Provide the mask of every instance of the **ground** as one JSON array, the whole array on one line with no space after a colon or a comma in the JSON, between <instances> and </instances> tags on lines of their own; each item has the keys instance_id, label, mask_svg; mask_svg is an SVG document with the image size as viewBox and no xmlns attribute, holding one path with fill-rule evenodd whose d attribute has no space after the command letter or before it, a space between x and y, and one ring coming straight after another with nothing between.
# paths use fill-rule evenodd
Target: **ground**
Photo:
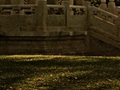
<instances>
[{"instance_id":1,"label":"ground","mask_svg":"<svg viewBox=\"0 0 120 90\"><path fill-rule=\"evenodd\" d=\"M113 57L97 56L93 57L87 56L63 56L57 55L59 56L47 55L8 55L6 56L4 55L0 56L0 90L120 90L120 57Z\"/></svg>"}]
</instances>

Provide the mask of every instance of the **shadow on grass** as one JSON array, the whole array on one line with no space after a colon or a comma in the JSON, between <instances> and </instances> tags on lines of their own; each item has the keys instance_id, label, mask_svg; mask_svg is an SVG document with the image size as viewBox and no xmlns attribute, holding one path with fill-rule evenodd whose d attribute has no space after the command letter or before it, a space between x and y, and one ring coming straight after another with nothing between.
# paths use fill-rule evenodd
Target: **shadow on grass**
<instances>
[{"instance_id":1,"label":"shadow on grass","mask_svg":"<svg viewBox=\"0 0 120 90\"><path fill-rule=\"evenodd\" d=\"M0 90L5 90L15 83L19 83L22 81L20 80L25 80L34 76L37 77L41 76L42 75L49 75L53 74L54 80L47 80L46 82L48 85L50 90L69 90L88 89L97 90L106 89L117 88L114 90L120 89L120 66L120 60L116 58L100 58L88 57L80 58L62 57L46 58L43 59L39 58L34 58L30 57L32 58L8 58L0 59L0 67L1 65L0 72Z\"/></svg>"}]
</instances>

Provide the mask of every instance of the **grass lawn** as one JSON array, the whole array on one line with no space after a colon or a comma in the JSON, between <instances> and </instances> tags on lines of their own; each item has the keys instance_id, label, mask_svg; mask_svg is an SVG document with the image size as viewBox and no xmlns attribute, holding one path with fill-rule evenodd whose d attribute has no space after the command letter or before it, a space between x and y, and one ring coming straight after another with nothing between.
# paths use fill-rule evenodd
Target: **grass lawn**
<instances>
[{"instance_id":1,"label":"grass lawn","mask_svg":"<svg viewBox=\"0 0 120 90\"><path fill-rule=\"evenodd\" d=\"M31 55L33 56L25 55L13 55L3 56L4 55L0 56L0 90L120 90L120 57L99 57L81 56L60 56L40 55Z\"/></svg>"}]
</instances>

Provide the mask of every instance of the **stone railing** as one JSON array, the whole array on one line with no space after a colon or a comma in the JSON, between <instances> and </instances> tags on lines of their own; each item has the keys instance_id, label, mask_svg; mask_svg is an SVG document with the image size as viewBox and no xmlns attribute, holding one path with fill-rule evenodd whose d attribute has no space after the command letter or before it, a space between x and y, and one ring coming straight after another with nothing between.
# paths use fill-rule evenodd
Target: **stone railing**
<instances>
[{"instance_id":1,"label":"stone railing","mask_svg":"<svg viewBox=\"0 0 120 90\"><path fill-rule=\"evenodd\" d=\"M85 6L71 5L70 5L67 10L68 10L67 15L68 13L67 18L67 26L70 27L79 28L75 30L85 30L86 25L85 27L86 24L86 21L87 17L86 19L87 15L87 8Z\"/></svg>"},{"instance_id":2,"label":"stone railing","mask_svg":"<svg viewBox=\"0 0 120 90\"><path fill-rule=\"evenodd\" d=\"M82 27L85 26L80 24L84 24L86 21L87 12L87 8L85 6L71 5L68 6L64 5L47 5L47 25L50 26L71 26L69 27L74 26L72 27L76 26L78 27Z\"/></svg>"},{"instance_id":3,"label":"stone railing","mask_svg":"<svg viewBox=\"0 0 120 90\"><path fill-rule=\"evenodd\" d=\"M66 16L65 18L66 12L65 6L61 5L47 5L47 23L46 21L48 27L49 26L65 26L65 20Z\"/></svg>"},{"instance_id":4,"label":"stone railing","mask_svg":"<svg viewBox=\"0 0 120 90\"><path fill-rule=\"evenodd\" d=\"M118 23L117 19L118 21L118 16L114 14L108 12L99 8L92 6L91 6L89 10L90 14L90 22L91 26L93 26L99 29L104 31L105 32L112 34L110 35L118 36L118 28L117 27Z\"/></svg>"},{"instance_id":5,"label":"stone railing","mask_svg":"<svg viewBox=\"0 0 120 90\"><path fill-rule=\"evenodd\" d=\"M22 5L24 4L16 5L0 5L0 18L1 20L0 25L2 26L1 30L6 31L8 34L5 35L17 35L13 33L16 32L12 29L15 29L17 34L20 35L28 35L27 33L29 32L31 36L34 35L38 35L38 37L41 33L42 32L48 32L46 31L56 30L71 31L69 32L76 31L86 31L90 21L90 24L102 29L108 32L110 31L116 35L116 30L117 20L118 16L116 15L101 9L93 6L85 5L87 6L71 5L70 6L69 1L64 1L63 0L62 5L47 5L47 1L45 0L39 0L38 4L30 4ZM15 23L12 26L10 22ZM8 28L5 26L8 26L12 28ZM118 10L119 12L119 7ZM37 34L36 32L37 30ZM18 16L19 15L21 16ZM5 23L2 23L3 22ZM102 27L104 28L101 28ZM48 29L49 27L49 30Z\"/></svg>"},{"instance_id":6,"label":"stone railing","mask_svg":"<svg viewBox=\"0 0 120 90\"><path fill-rule=\"evenodd\" d=\"M28 15L35 14L36 5L0 5L0 15Z\"/></svg>"},{"instance_id":7,"label":"stone railing","mask_svg":"<svg viewBox=\"0 0 120 90\"><path fill-rule=\"evenodd\" d=\"M111 13L105 11L101 9L97 8L93 6L91 6L90 9L91 16L93 16L107 22L112 24L116 24L116 23L118 16L115 15Z\"/></svg>"}]
</instances>

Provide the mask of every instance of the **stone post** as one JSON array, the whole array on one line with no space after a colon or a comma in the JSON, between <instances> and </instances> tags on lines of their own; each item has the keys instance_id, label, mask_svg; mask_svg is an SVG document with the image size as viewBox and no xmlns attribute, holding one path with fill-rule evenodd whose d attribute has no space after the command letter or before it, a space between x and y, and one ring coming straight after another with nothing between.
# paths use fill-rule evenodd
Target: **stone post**
<instances>
[{"instance_id":1,"label":"stone post","mask_svg":"<svg viewBox=\"0 0 120 90\"><path fill-rule=\"evenodd\" d=\"M69 0L69 4L72 5L74 5L74 0ZM71 9L70 14L71 15L75 14L74 13Z\"/></svg>"},{"instance_id":2,"label":"stone post","mask_svg":"<svg viewBox=\"0 0 120 90\"><path fill-rule=\"evenodd\" d=\"M107 10L106 0L101 0L101 3L99 7L100 8L104 10Z\"/></svg>"},{"instance_id":3,"label":"stone post","mask_svg":"<svg viewBox=\"0 0 120 90\"><path fill-rule=\"evenodd\" d=\"M116 5L115 4L114 0L109 0L108 7L108 11L114 14L115 14Z\"/></svg>"},{"instance_id":4,"label":"stone post","mask_svg":"<svg viewBox=\"0 0 120 90\"><path fill-rule=\"evenodd\" d=\"M85 1L84 3L84 7L85 5L87 10L86 13L87 11L86 19L86 23L87 27L86 25L87 29L85 30L90 30L88 28L89 26L89 24L90 20L89 22L90 14L90 9L89 11L90 6L90 2L89 1Z\"/></svg>"},{"instance_id":5,"label":"stone post","mask_svg":"<svg viewBox=\"0 0 120 90\"><path fill-rule=\"evenodd\" d=\"M70 16L70 11L69 7L70 3L69 1L62 1L62 5L66 6L65 7L65 25L68 27L69 26L68 23Z\"/></svg>"},{"instance_id":6,"label":"stone post","mask_svg":"<svg viewBox=\"0 0 120 90\"><path fill-rule=\"evenodd\" d=\"M37 31L41 32L42 31L46 31L46 27L47 27L46 23L47 17L47 0L38 0L38 4L36 12L37 12L36 14L37 16L36 17L38 28L37 26Z\"/></svg>"},{"instance_id":7,"label":"stone post","mask_svg":"<svg viewBox=\"0 0 120 90\"><path fill-rule=\"evenodd\" d=\"M89 1L85 1L84 3L84 7L85 5L87 10L86 13L87 11L86 20L86 24L85 28L86 34L85 32L86 36L86 48L89 53L90 51L90 27L89 29L90 25L90 8L89 10L90 6L90 2Z\"/></svg>"}]
</instances>

